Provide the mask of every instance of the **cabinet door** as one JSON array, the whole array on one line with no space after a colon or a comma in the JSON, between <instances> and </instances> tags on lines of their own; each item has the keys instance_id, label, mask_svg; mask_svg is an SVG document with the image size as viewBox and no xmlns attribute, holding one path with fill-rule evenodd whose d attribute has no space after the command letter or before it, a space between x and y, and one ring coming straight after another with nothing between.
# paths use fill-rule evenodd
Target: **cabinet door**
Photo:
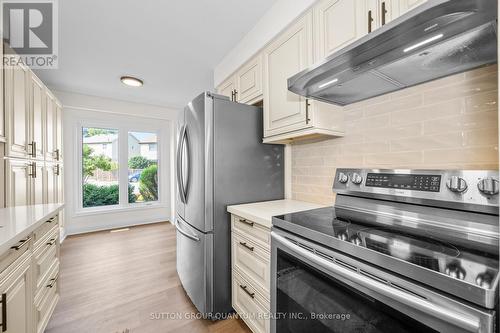
<instances>
[{"instance_id":1,"label":"cabinet door","mask_svg":"<svg viewBox=\"0 0 500 333\"><path fill-rule=\"evenodd\" d=\"M28 92L29 72L28 68L22 65L10 66L6 67L4 72L6 76L5 81L5 89L7 128L7 147L6 155L10 157L20 157L24 158L28 157L29 147L29 103Z\"/></svg>"},{"instance_id":2,"label":"cabinet door","mask_svg":"<svg viewBox=\"0 0 500 333\"><path fill-rule=\"evenodd\" d=\"M419 6L420 5L421 5L428 1L426 0L399 0L399 5L401 14L402 14Z\"/></svg>"},{"instance_id":3,"label":"cabinet door","mask_svg":"<svg viewBox=\"0 0 500 333\"><path fill-rule=\"evenodd\" d=\"M56 165L55 173L56 177L56 183L57 201L55 202L63 203L65 202L64 193L64 166L61 164L57 164L59 165ZM60 217L61 221L62 217Z\"/></svg>"},{"instance_id":4,"label":"cabinet door","mask_svg":"<svg viewBox=\"0 0 500 333\"><path fill-rule=\"evenodd\" d=\"M312 12L308 12L273 42L264 50L264 136L266 137L304 128L311 127L311 114L308 118L308 112L305 98L289 91L287 82L288 78L308 67L312 62Z\"/></svg>"},{"instance_id":5,"label":"cabinet door","mask_svg":"<svg viewBox=\"0 0 500 333\"><path fill-rule=\"evenodd\" d=\"M44 179L43 175L45 170L44 162L32 162L31 165L32 180L31 183L31 196L32 200L31 204L45 204L46 196L44 192Z\"/></svg>"},{"instance_id":6,"label":"cabinet door","mask_svg":"<svg viewBox=\"0 0 500 333\"><path fill-rule=\"evenodd\" d=\"M55 159L56 151L56 134L57 136L56 129L57 116L56 105L56 100L52 93L49 90L45 89L45 93L46 125L46 145L45 143L46 150L45 159L48 161L52 161Z\"/></svg>"},{"instance_id":7,"label":"cabinet door","mask_svg":"<svg viewBox=\"0 0 500 333\"><path fill-rule=\"evenodd\" d=\"M29 105L30 109L30 135L30 141L32 157L43 160L45 158L44 139L45 126L44 107L44 85L30 70L30 80L29 91L30 101Z\"/></svg>"},{"instance_id":8,"label":"cabinet door","mask_svg":"<svg viewBox=\"0 0 500 333\"><path fill-rule=\"evenodd\" d=\"M56 128L56 144L55 159L58 161L62 162L63 160L63 131L62 114L63 110L62 105L57 99L56 102L55 106L56 116L55 124Z\"/></svg>"},{"instance_id":9,"label":"cabinet door","mask_svg":"<svg viewBox=\"0 0 500 333\"><path fill-rule=\"evenodd\" d=\"M233 94L235 87L235 82L234 77L231 77L225 81L221 84L219 85L218 92L221 95L227 96L233 100Z\"/></svg>"},{"instance_id":10,"label":"cabinet door","mask_svg":"<svg viewBox=\"0 0 500 333\"><path fill-rule=\"evenodd\" d=\"M365 8L364 1L356 0L323 0L314 8L315 34L315 38L317 49L317 61L321 60L338 50L348 45L356 40L366 34L365 29L367 17L365 14Z\"/></svg>"},{"instance_id":11,"label":"cabinet door","mask_svg":"<svg viewBox=\"0 0 500 333\"><path fill-rule=\"evenodd\" d=\"M236 77L236 93L237 101L241 103L247 103L255 100L262 95L262 57L259 53L259 55L251 60L247 63L237 72Z\"/></svg>"},{"instance_id":12,"label":"cabinet door","mask_svg":"<svg viewBox=\"0 0 500 333\"><path fill-rule=\"evenodd\" d=\"M47 163L44 169L43 178L45 199L45 203L58 203L58 178L59 168L58 164L53 164Z\"/></svg>"},{"instance_id":13,"label":"cabinet door","mask_svg":"<svg viewBox=\"0 0 500 333\"><path fill-rule=\"evenodd\" d=\"M4 91L4 71L3 60L0 64L0 142L5 142L6 139L5 134L5 116ZM3 59L4 52L3 47L3 42L4 41L0 40L0 53ZM1 10L0 8L0 12L1 14Z\"/></svg>"},{"instance_id":14,"label":"cabinet door","mask_svg":"<svg viewBox=\"0 0 500 333\"><path fill-rule=\"evenodd\" d=\"M6 204L8 207L29 205L31 202L31 193L30 195L32 176L32 165L29 161L6 159Z\"/></svg>"},{"instance_id":15,"label":"cabinet door","mask_svg":"<svg viewBox=\"0 0 500 333\"><path fill-rule=\"evenodd\" d=\"M32 327L32 311L33 307L30 268L29 261L25 261L21 266L14 271L12 276L8 277L0 286L0 294L5 295L6 299L6 304L1 304L0 308L6 306L7 318L1 318L3 324L7 320L7 333L31 333Z\"/></svg>"}]
</instances>

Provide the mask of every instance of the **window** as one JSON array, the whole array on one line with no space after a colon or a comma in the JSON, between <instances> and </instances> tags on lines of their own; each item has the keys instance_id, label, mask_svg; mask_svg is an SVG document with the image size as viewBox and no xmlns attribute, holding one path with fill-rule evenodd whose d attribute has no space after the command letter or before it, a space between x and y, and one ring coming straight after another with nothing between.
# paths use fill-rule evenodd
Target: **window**
<instances>
[{"instance_id":1,"label":"window","mask_svg":"<svg viewBox=\"0 0 500 333\"><path fill-rule=\"evenodd\" d=\"M129 195L129 203L136 203L158 201L158 173L157 138L157 134L148 132L128 132L128 176L130 192ZM152 145L155 149L151 150Z\"/></svg>"},{"instance_id":2,"label":"window","mask_svg":"<svg viewBox=\"0 0 500 333\"><path fill-rule=\"evenodd\" d=\"M84 208L90 207L119 205L119 172L118 153L116 149L118 141L118 129L82 127L82 194ZM111 142L111 149L107 149L107 142Z\"/></svg>"}]
</instances>

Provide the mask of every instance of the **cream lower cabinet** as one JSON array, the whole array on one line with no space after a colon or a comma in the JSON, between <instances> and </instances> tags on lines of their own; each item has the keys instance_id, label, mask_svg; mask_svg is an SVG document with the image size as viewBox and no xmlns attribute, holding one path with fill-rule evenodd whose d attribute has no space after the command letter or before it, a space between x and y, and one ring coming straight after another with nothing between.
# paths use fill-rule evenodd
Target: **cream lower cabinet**
<instances>
[{"instance_id":1,"label":"cream lower cabinet","mask_svg":"<svg viewBox=\"0 0 500 333\"><path fill-rule=\"evenodd\" d=\"M266 333L270 331L270 323L269 319L270 309L270 229L248 220L232 214L231 219L232 282L232 306L251 330L255 333Z\"/></svg>"},{"instance_id":2,"label":"cream lower cabinet","mask_svg":"<svg viewBox=\"0 0 500 333\"><path fill-rule=\"evenodd\" d=\"M0 254L0 281L1 307L5 307L6 317L0 316L0 332L23 333L43 333L57 302L59 298L58 284L59 270L59 236L58 217L56 216L47 221L30 235L30 237L21 241L6 253ZM0 310L0 314L5 312Z\"/></svg>"},{"instance_id":3,"label":"cream lower cabinet","mask_svg":"<svg viewBox=\"0 0 500 333\"><path fill-rule=\"evenodd\" d=\"M6 191L5 196L7 207L41 204L46 203L46 187L44 178L45 168L45 163L34 161L18 159L5 159L5 173L6 177L5 184Z\"/></svg>"}]
</instances>

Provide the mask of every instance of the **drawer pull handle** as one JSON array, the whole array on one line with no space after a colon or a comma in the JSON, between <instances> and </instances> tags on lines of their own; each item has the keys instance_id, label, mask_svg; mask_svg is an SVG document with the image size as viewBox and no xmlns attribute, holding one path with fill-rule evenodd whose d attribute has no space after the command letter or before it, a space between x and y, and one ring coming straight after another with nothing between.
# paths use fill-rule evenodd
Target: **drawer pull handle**
<instances>
[{"instance_id":1,"label":"drawer pull handle","mask_svg":"<svg viewBox=\"0 0 500 333\"><path fill-rule=\"evenodd\" d=\"M51 223L54 222L55 218L56 217L53 217L49 219L45 222L47 223Z\"/></svg>"},{"instance_id":2,"label":"drawer pull handle","mask_svg":"<svg viewBox=\"0 0 500 333\"><path fill-rule=\"evenodd\" d=\"M55 244L56 243L56 239L54 238L52 238L48 243L47 241L46 245L51 246Z\"/></svg>"},{"instance_id":3,"label":"drawer pull handle","mask_svg":"<svg viewBox=\"0 0 500 333\"><path fill-rule=\"evenodd\" d=\"M0 325L2 326L2 330L0 331L4 332L7 331L7 295L8 294L4 293L1 295L2 313L2 321Z\"/></svg>"},{"instance_id":4,"label":"drawer pull handle","mask_svg":"<svg viewBox=\"0 0 500 333\"><path fill-rule=\"evenodd\" d=\"M255 222L248 221L245 219L239 219L239 222L246 224L252 227L253 227L254 223Z\"/></svg>"},{"instance_id":5,"label":"drawer pull handle","mask_svg":"<svg viewBox=\"0 0 500 333\"><path fill-rule=\"evenodd\" d=\"M250 293L252 292L248 291L246 284L245 286L241 285L240 284L240 288L245 291L245 293L251 297L252 299L255 298L255 293Z\"/></svg>"},{"instance_id":6,"label":"drawer pull handle","mask_svg":"<svg viewBox=\"0 0 500 333\"><path fill-rule=\"evenodd\" d=\"M24 247L25 245L29 244L29 242L31 239L31 237L27 237L26 239L20 241L20 244L16 245L17 246L12 246L11 249L13 249L17 251Z\"/></svg>"},{"instance_id":7,"label":"drawer pull handle","mask_svg":"<svg viewBox=\"0 0 500 333\"><path fill-rule=\"evenodd\" d=\"M247 249L253 252L254 251L254 247L252 247L246 244L248 243L245 242L240 242L238 243Z\"/></svg>"},{"instance_id":8,"label":"drawer pull handle","mask_svg":"<svg viewBox=\"0 0 500 333\"><path fill-rule=\"evenodd\" d=\"M55 275L57 276L49 280L51 283L47 285L47 288L53 288L59 277L59 275Z\"/></svg>"}]
</instances>

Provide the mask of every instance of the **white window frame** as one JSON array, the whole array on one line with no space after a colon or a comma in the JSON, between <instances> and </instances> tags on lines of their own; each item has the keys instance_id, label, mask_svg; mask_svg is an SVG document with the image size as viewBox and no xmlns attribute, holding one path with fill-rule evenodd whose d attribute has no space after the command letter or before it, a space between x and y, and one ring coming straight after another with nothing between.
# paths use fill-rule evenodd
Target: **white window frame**
<instances>
[{"instance_id":1,"label":"white window frame","mask_svg":"<svg viewBox=\"0 0 500 333\"><path fill-rule=\"evenodd\" d=\"M116 117L116 115L105 115L99 118L110 118L108 119L97 119L81 120L76 123L75 133L76 137L75 144L75 164L78 169L75 181L75 188L78 189L75 194L75 209L74 216L81 216L133 210L143 210L149 208L168 208L170 199L171 192L168 185L170 176L169 165L169 157L170 143L169 129L160 126L150 119L144 119L132 117ZM90 207L83 208L83 180L82 155L83 139L82 128L98 128L118 130L118 147L119 199L118 205ZM140 132L157 133L158 181L158 200L154 201L134 203L128 203L128 132Z\"/></svg>"}]
</instances>

